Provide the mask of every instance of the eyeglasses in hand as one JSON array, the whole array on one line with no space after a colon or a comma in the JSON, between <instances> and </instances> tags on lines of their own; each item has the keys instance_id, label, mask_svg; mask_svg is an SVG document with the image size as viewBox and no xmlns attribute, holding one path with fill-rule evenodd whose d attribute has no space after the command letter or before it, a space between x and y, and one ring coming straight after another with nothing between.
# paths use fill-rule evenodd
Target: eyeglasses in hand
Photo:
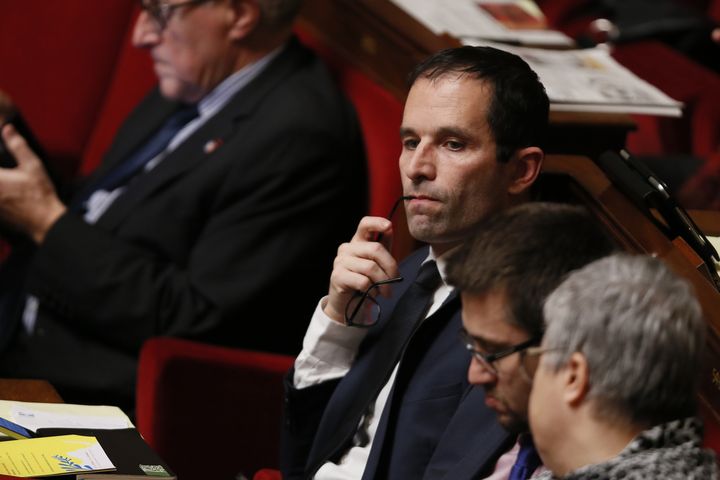
<instances>
[{"instance_id":1,"label":"eyeglasses in hand","mask_svg":"<svg viewBox=\"0 0 720 480\"><path fill-rule=\"evenodd\" d=\"M380 286L399 282L403 280L403 277L396 277L372 283L365 292L356 292L347 304L345 311L345 320L347 325L366 328L374 325L379 321L381 309L375 298ZM401 196L395 202L386 218L391 220L403 201L414 198L410 196ZM380 233L375 237L374 241L378 242L382 240L382 234Z\"/></svg>"}]
</instances>

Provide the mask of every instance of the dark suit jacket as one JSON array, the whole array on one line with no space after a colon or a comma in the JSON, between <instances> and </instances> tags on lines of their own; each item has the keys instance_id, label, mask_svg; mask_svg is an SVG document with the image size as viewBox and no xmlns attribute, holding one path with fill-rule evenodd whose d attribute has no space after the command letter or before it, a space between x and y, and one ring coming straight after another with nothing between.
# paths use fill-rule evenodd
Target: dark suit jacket
<instances>
[{"instance_id":1,"label":"dark suit jacket","mask_svg":"<svg viewBox=\"0 0 720 480\"><path fill-rule=\"evenodd\" d=\"M123 401L132 399L137 353L144 340L157 335L172 335L227 345L296 354L299 350L306 325L296 319L311 316L317 297L324 294L337 244L349 238L365 209L367 191L362 139L355 114L320 61L294 39L269 67L230 100L226 106L152 170L138 177L94 225L88 225L77 215L68 212L50 230L44 243L35 253L28 275L28 290L41 301L35 334L29 337L21 332L0 362L0 374L49 378L67 401ZM125 158L178 108L154 91L138 106L121 128L96 175L102 175ZM219 147L208 153L208 141Z\"/></svg>"},{"instance_id":2,"label":"dark suit jacket","mask_svg":"<svg viewBox=\"0 0 720 480\"><path fill-rule=\"evenodd\" d=\"M413 341L403 355L394 387L380 421L363 479L383 478L396 479L470 479L491 470L496 460L512 440L497 422L495 414L484 405L484 391L466 383L470 356L457 339L461 324L459 298L454 294L413 334L411 329L392 325L402 319L394 318L389 322L395 304L416 276L422 261L427 255L427 249L422 249L409 257L401 266L401 274L406 280L395 287L393 297L382 303L382 316L379 324L373 327L361 346L356 360L348 374L342 379L299 390L292 387L292 370L286 379L286 407L281 465L285 479L308 478L326 461L338 459L348 446L364 411L377 395L377 389L368 390L379 374L382 384L397 361L397 357L388 358L385 353L394 348L383 337L394 337L390 343L401 346L413 335ZM422 343L419 351L411 346L418 341ZM382 366L375 359L383 357Z\"/></svg>"}]
</instances>

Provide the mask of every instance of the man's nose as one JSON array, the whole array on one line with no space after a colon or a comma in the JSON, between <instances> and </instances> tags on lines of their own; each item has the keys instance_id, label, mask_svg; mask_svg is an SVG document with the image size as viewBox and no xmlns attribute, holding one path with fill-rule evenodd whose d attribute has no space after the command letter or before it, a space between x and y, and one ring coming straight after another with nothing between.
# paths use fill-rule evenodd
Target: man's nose
<instances>
[{"instance_id":1,"label":"man's nose","mask_svg":"<svg viewBox=\"0 0 720 480\"><path fill-rule=\"evenodd\" d=\"M473 356L468 369L468 380L470 384L477 385L485 385L496 382L496 375L481 362Z\"/></svg>"},{"instance_id":2,"label":"man's nose","mask_svg":"<svg viewBox=\"0 0 720 480\"><path fill-rule=\"evenodd\" d=\"M141 11L135 22L132 37L132 42L135 47L142 48L148 48L153 46L159 42L161 36L161 32L158 24L146 10L141 10Z\"/></svg>"},{"instance_id":3,"label":"man's nose","mask_svg":"<svg viewBox=\"0 0 720 480\"><path fill-rule=\"evenodd\" d=\"M436 173L434 152L430 146L426 145L421 142L412 152L408 152L408 156L403 169L406 176L413 180L422 178L431 180L435 178Z\"/></svg>"}]
</instances>

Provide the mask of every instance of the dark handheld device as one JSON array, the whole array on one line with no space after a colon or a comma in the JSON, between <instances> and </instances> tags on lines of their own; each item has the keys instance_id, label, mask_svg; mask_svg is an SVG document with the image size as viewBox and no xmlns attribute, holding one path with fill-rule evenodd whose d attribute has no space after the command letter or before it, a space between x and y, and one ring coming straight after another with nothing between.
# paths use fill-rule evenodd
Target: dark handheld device
<instances>
[{"instance_id":1,"label":"dark handheld device","mask_svg":"<svg viewBox=\"0 0 720 480\"><path fill-rule=\"evenodd\" d=\"M0 130L7 124L12 124L18 133L24 138L31 149L44 161L45 156L39 143L23 118L19 113L12 113L0 126ZM0 167L5 168L14 168L17 164L14 157L8 150L0 135Z\"/></svg>"},{"instance_id":2,"label":"dark handheld device","mask_svg":"<svg viewBox=\"0 0 720 480\"><path fill-rule=\"evenodd\" d=\"M16 166L15 160L6 147L4 141L0 135L0 167L5 168L12 168ZM0 125L0 132L4 126L9 122L5 122Z\"/></svg>"},{"instance_id":3,"label":"dark handheld device","mask_svg":"<svg viewBox=\"0 0 720 480\"><path fill-rule=\"evenodd\" d=\"M669 238L681 237L702 259L707 267L709 275L714 282L716 288L720 290L720 279L714 263L720 262L719 254L687 213L677 202L673 197L665 183L644 164L624 150L618 152L608 151L598 157L598 163L608 176L615 186L628 196ZM656 211L665 223L660 222L652 212L652 208Z\"/></svg>"}]
</instances>

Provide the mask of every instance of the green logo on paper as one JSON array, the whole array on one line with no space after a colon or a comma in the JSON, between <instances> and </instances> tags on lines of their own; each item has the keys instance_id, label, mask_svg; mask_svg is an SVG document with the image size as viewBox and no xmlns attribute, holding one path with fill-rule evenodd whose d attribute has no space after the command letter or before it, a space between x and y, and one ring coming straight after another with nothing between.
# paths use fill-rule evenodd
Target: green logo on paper
<instances>
[{"instance_id":1,"label":"green logo on paper","mask_svg":"<svg viewBox=\"0 0 720 480\"><path fill-rule=\"evenodd\" d=\"M147 465L139 464L139 468L147 475L150 476L165 477L169 477L170 475L164 468L163 466L159 465Z\"/></svg>"}]
</instances>

